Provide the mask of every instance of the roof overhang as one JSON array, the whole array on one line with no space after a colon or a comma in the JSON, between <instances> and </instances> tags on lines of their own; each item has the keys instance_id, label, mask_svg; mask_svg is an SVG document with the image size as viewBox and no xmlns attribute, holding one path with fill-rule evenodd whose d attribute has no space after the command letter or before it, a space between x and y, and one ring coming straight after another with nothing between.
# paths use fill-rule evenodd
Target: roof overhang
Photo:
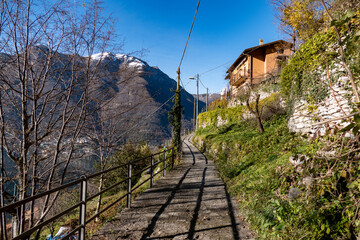
<instances>
[{"instance_id":1,"label":"roof overhang","mask_svg":"<svg viewBox=\"0 0 360 240\"><path fill-rule=\"evenodd\" d=\"M226 78L227 80L231 71L232 72L241 62L243 58L248 56L252 54L251 53L261 48L268 47L266 46L274 45L280 43L289 46L289 48L291 48L293 44L285 41L283 40L279 40L264 44L249 48L245 49L235 61L230 67L227 71L228 74Z\"/></svg>"}]
</instances>

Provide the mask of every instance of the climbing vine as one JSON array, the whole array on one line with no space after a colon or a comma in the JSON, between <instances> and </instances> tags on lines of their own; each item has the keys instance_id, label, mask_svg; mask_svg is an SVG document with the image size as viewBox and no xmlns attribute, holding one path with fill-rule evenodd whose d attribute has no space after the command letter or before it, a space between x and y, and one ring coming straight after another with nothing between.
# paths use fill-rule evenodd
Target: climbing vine
<instances>
[{"instance_id":1,"label":"climbing vine","mask_svg":"<svg viewBox=\"0 0 360 240\"><path fill-rule=\"evenodd\" d=\"M173 138L172 143L175 148L177 153L180 153L181 149L181 114L183 110L182 106L181 105L181 96L180 91L182 90L174 90L175 94L175 96L173 100L174 105L172 110L170 111L169 116L169 121L170 123L173 127Z\"/></svg>"},{"instance_id":2,"label":"climbing vine","mask_svg":"<svg viewBox=\"0 0 360 240\"><path fill-rule=\"evenodd\" d=\"M335 27L339 30L343 38L340 44L346 49L346 61L353 73L355 78L359 78L360 69L359 64L359 59L360 17L360 11L353 13L348 13L339 19L332 22L330 27L322 32L315 35L303 44L293 57L287 66L282 70L281 77L282 92L285 96L290 106L296 100L303 100L316 103L325 99L328 95L329 83L326 79L326 69L335 70L336 74L331 74L330 79L333 85L340 75L346 75L346 72L341 70L340 62L339 46L336 35Z\"/></svg>"},{"instance_id":3,"label":"climbing vine","mask_svg":"<svg viewBox=\"0 0 360 240\"><path fill-rule=\"evenodd\" d=\"M293 98L300 98L307 100L310 98L320 101L324 99L327 95L327 82L321 80L321 69L326 69L326 64L336 57L336 52L330 50L328 46L335 43L335 36L333 31L331 30L326 32L314 35L310 40L303 44L293 57L287 66L282 70L281 77L282 92L287 97L287 101Z\"/></svg>"}]
</instances>

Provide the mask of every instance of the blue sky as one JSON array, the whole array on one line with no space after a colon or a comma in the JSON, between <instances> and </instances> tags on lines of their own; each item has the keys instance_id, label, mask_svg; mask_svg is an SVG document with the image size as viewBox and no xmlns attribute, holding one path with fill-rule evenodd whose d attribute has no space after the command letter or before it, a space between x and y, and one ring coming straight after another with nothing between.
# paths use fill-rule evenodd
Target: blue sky
<instances>
[{"instance_id":1,"label":"blue sky","mask_svg":"<svg viewBox=\"0 0 360 240\"><path fill-rule=\"evenodd\" d=\"M181 69L181 78L186 90L192 93L196 93L196 86L195 81L187 79L197 73L201 74L220 65L225 65L213 71L200 75L201 82L208 88L210 93L220 92L227 84L225 77L226 70L244 49L259 44L259 39L263 38L265 43L285 38L277 28L276 21L269 0L222 0L202 0L187 51ZM176 73L186 41L198 0L167 1L163 0L105 0L103 6L105 13L110 14L117 20L115 30L118 35L125 40L124 52L129 53L145 49L145 54L140 57L150 65L158 67L172 78L176 80ZM200 92L205 94L206 90L200 85Z\"/></svg>"}]
</instances>

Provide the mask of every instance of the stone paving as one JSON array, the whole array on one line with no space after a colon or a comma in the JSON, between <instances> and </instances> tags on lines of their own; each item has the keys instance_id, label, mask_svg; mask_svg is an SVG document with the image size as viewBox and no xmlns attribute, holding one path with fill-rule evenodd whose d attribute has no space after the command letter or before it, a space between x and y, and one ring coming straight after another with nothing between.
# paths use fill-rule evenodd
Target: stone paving
<instances>
[{"instance_id":1,"label":"stone paving","mask_svg":"<svg viewBox=\"0 0 360 240\"><path fill-rule=\"evenodd\" d=\"M208 160L196 147L192 145L188 137L184 140L183 149L183 163L170 172L164 177L156 182L153 187L147 190L134 201L130 209L125 209L114 218L103 226L97 234L93 235L92 239L108 240L119 239L141 240L150 239L206 239L213 240L220 239L224 240L231 239L254 239L254 233L248 229L248 226L242 219L235 203L227 193L225 186L218 176L215 166L212 161Z\"/></svg>"}]
</instances>

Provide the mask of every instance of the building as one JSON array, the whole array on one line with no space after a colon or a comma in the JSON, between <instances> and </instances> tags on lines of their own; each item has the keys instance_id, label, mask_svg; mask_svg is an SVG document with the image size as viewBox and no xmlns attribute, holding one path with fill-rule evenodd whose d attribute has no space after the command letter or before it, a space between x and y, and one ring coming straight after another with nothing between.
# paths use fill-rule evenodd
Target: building
<instances>
[{"instance_id":1,"label":"building","mask_svg":"<svg viewBox=\"0 0 360 240\"><path fill-rule=\"evenodd\" d=\"M229 79L229 89L231 97L236 97L247 91L247 87L256 85L279 74L281 67L286 60L292 53L292 44L283 40L280 40L264 44L262 38L259 45L257 46L245 49L227 71L226 79Z\"/></svg>"}]
</instances>

